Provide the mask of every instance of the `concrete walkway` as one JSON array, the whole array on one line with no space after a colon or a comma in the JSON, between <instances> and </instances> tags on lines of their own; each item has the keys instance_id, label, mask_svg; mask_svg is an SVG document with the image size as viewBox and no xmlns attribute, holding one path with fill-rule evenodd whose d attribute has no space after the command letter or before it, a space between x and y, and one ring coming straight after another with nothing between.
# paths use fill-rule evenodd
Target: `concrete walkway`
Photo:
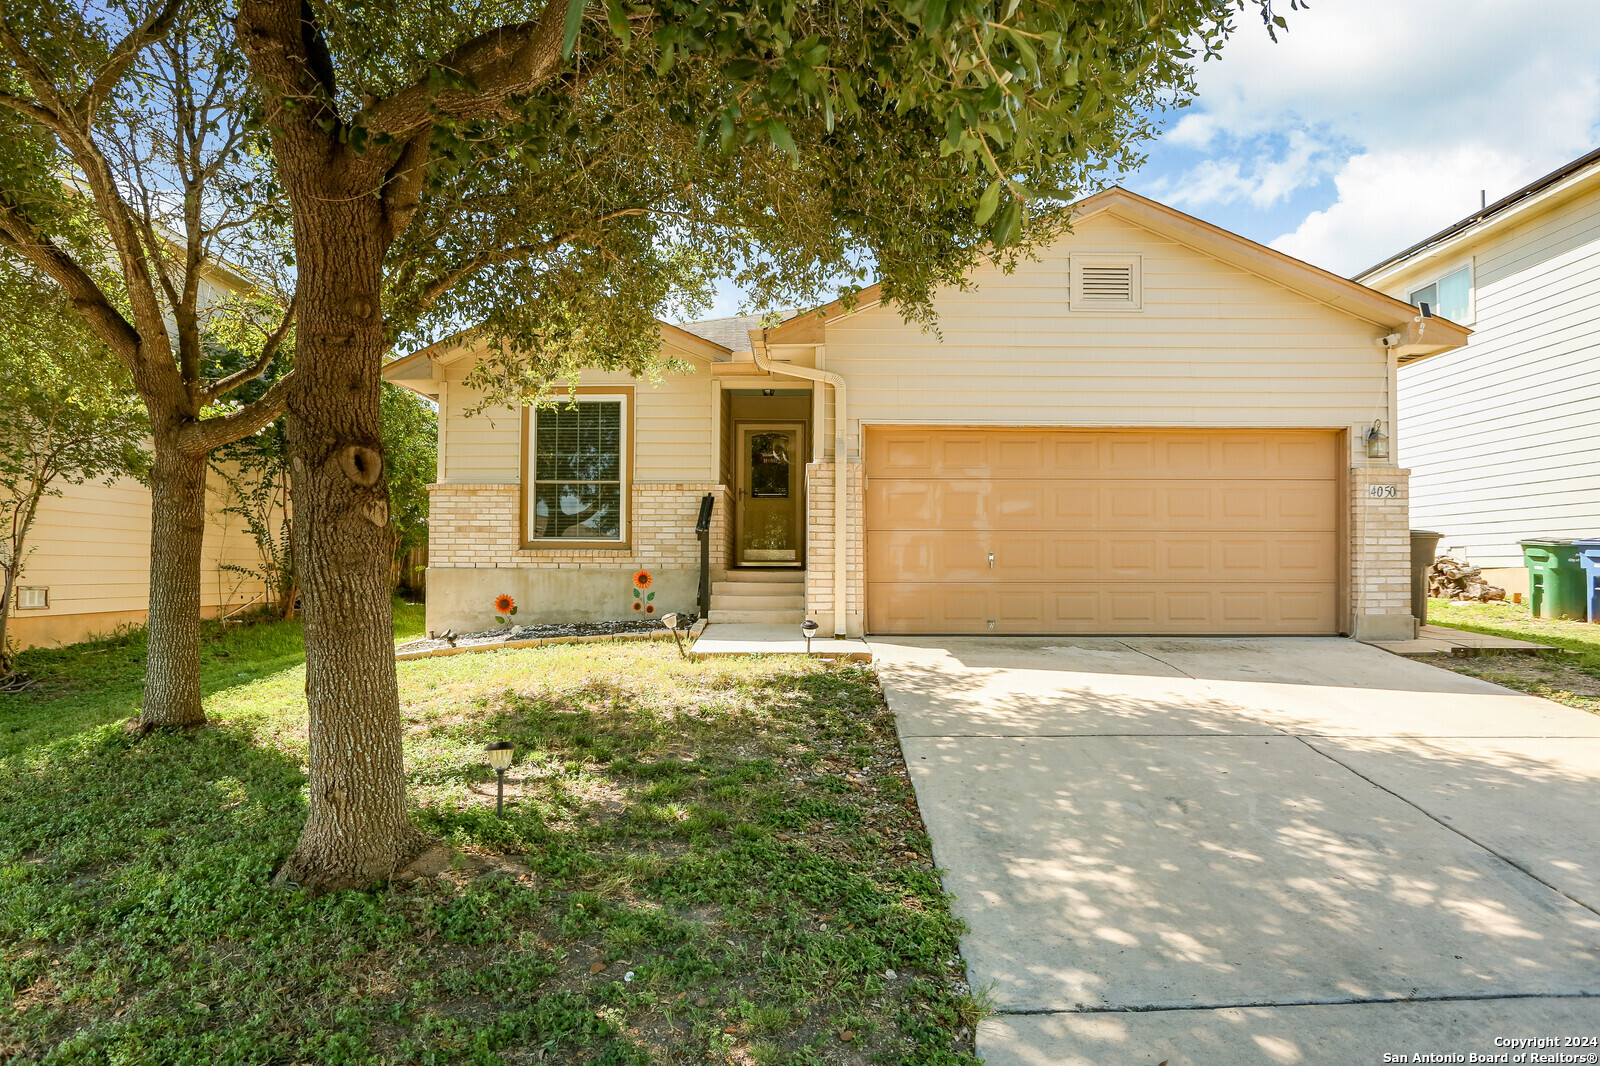
<instances>
[{"instance_id":1,"label":"concrete walkway","mask_svg":"<svg viewBox=\"0 0 1600 1066\"><path fill-rule=\"evenodd\" d=\"M1499 1054L1495 1039L1600 1033L1600 718L1340 639L894 639L872 641L936 856L970 933L962 942L974 987L991 987L998 1011L979 1028L979 1048L991 1066L1225 1066L1384 1063L1383 1054Z\"/></svg>"},{"instance_id":2,"label":"concrete walkway","mask_svg":"<svg viewBox=\"0 0 1600 1066\"><path fill-rule=\"evenodd\" d=\"M1416 658L1426 658L1446 655L1462 657L1475 657L1484 655L1513 654L1533 655L1543 652L1560 650L1550 645L1454 629L1442 626L1423 625L1415 639L1395 641L1367 641L1373 646L1398 655Z\"/></svg>"},{"instance_id":3,"label":"concrete walkway","mask_svg":"<svg viewBox=\"0 0 1600 1066\"><path fill-rule=\"evenodd\" d=\"M810 654L816 657L844 661L872 662L872 655L868 643L858 638L834 638L831 634L814 637L808 646L797 625L748 624L740 623L713 623L706 626L694 642L691 653L695 658L732 655Z\"/></svg>"}]
</instances>

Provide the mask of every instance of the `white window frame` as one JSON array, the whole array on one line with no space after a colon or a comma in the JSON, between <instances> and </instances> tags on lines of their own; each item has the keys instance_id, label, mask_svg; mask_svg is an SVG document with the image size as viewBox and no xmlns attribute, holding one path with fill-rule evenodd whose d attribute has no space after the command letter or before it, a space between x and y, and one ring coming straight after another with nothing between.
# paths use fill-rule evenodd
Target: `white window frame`
<instances>
[{"instance_id":1,"label":"white window frame","mask_svg":"<svg viewBox=\"0 0 1600 1066\"><path fill-rule=\"evenodd\" d=\"M15 595L14 610L49 610L49 586L14 586ZM43 603L24 603L23 593L41 593Z\"/></svg>"},{"instance_id":2,"label":"white window frame","mask_svg":"<svg viewBox=\"0 0 1600 1066\"><path fill-rule=\"evenodd\" d=\"M1464 325L1471 325L1476 319L1476 282L1475 259L1469 258L1455 263L1448 268L1434 273L1426 279L1407 286L1405 301L1417 306L1412 296L1430 286L1435 286L1444 279L1464 270L1468 273L1467 292L1467 314L1461 319L1450 319ZM1436 299L1430 306L1430 313L1443 318Z\"/></svg>"},{"instance_id":3,"label":"white window frame","mask_svg":"<svg viewBox=\"0 0 1600 1066\"><path fill-rule=\"evenodd\" d=\"M574 398L577 403L613 402L619 404L619 534L616 538L586 539L535 536L537 496L537 441L539 408L524 407L524 425L523 502L522 513L524 549L584 549L617 550L630 548L633 432L632 415L633 390L597 389L579 388ZM567 402L565 396L558 407Z\"/></svg>"},{"instance_id":4,"label":"white window frame","mask_svg":"<svg viewBox=\"0 0 1600 1066\"><path fill-rule=\"evenodd\" d=\"M1069 280L1068 302L1070 311L1081 313L1119 313L1140 312L1144 309L1142 282L1142 256L1138 254L1112 253L1075 253L1069 256L1068 266ZM1083 266L1127 266L1130 270L1130 300L1110 300L1085 296L1082 287Z\"/></svg>"}]
</instances>

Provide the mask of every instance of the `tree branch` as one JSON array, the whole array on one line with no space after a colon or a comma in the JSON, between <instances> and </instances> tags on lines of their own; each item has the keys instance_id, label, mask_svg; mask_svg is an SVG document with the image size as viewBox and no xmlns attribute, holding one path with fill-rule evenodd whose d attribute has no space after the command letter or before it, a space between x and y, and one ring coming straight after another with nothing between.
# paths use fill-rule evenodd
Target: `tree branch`
<instances>
[{"instance_id":1,"label":"tree branch","mask_svg":"<svg viewBox=\"0 0 1600 1066\"><path fill-rule=\"evenodd\" d=\"M430 125L416 133L407 141L385 179L382 195L382 202L387 230L388 242L392 244L409 225L419 206L430 153L432 129Z\"/></svg>"},{"instance_id":2,"label":"tree branch","mask_svg":"<svg viewBox=\"0 0 1600 1066\"><path fill-rule=\"evenodd\" d=\"M115 307L100 287L75 259L41 233L13 206L0 202L0 243L37 267L61 287L90 327L132 371L138 364L142 340L140 333Z\"/></svg>"},{"instance_id":3,"label":"tree branch","mask_svg":"<svg viewBox=\"0 0 1600 1066\"><path fill-rule=\"evenodd\" d=\"M172 28L184 0L168 0L156 10L141 24L132 30L112 49L105 64L73 107L74 113L80 122L87 122L116 83L126 72L141 50L165 36Z\"/></svg>"},{"instance_id":4,"label":"tree branch","mask_svg":"<svg viewBox=\"0 0 1600 1066\"><path fill-rule=\"evenodd\" d=\"M60 117L51 109L42 105L8 93L0 93L0 105L32 118L49 129L54 130L60 123Z\"/></svg>"},{"instance_id":5,"label":"tree branch","mask_svg":"<svg viewBox=\"0 0 1600 1066\"><path fill-rule=\"evenodd\" d=\"M188 423L180 430L180 446L192 454L207 453L223 445L253 434L266 426L284 412L291 389L295 383L295 371L291 371L271 386L255 401L226 415Z\"/></svg>"},{"instance_id":6,"label":"tree branch","mask_svg":"<svg viewBox=\"0 0 1600 1066\"><path fill-rule=\"evenodd\" d=\"M446 293L471 273L486 267L528 259L551 252L579 238L591 227L598 226L618 218L658 213L682 215L678 212L661 212L648 208L626 208L611 212L587 221L584 226L538 243L512 245L473 256L436 276L424 284L412 311L419 314L427 311Z\"/></svg>"},{"instance_id":7,"label":"tree branch","mask_svg":"<svg viewBox=\"0 0 1600 1066\"><path fill-rule=\"evenodd\" d=\"M205 387L200 394L201 404L210 404L233 389L262 375L269 367L292 326L296 313L298 297L296 293L277 326L265 340L262 351L255 362L249 366L224 377Z\"/></svg>"},{"instance_id":8,"label":"tree branch","mask_svg":"<svg viewBox=\"0 0 1600 1066\"><path fill-rule=\"evenodd\" d=\"M353 123L402 141L433 122L434 113L458 117L472 117L492 112L508 96L529 91L558 71L562 63L561 40L568 0L549 0L537 21L501 26L468 40L440 59L436 66L468 81L474 88L434 90L426 71L410 85L371 105Z\"/></svg>"}]
</instances>

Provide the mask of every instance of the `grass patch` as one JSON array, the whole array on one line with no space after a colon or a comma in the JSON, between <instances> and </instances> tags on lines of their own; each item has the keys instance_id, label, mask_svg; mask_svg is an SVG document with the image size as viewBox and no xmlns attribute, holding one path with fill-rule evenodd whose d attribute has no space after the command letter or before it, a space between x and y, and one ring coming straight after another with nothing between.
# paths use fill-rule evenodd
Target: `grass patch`
<instances>
[{"instance_id":1,"label":"grass patch","mask_svg":"<svg viewBox=\"0 0 1600 1066\"><path fill-rule=\"evenodd\" d=\"M418 660L399 664L415 820L453 849L455 861L382 890L314 898L269 887L270 874L291 849L304 815L305 710L298 626L277 623L208 634L205 673L212 727L191 735L132 738L120 727L137 702L138 636L26 656L40 687L0 701L7 734L0 749L0 1060L70 1063L558 1063L973 1064L971 1027L986 1005L967 991L956 935L885 706L870 669L795 658L680 660L670 644L600 643ZM493 776L480 762L483 743L504 737L518 745L505 818L495 818Z\"/></svg>"},{"instance_id":2,"label":"grass patch","mask_svg":"<svg viewBox=\"0 0 1600 1066\"><path fill-rule=\"evenodd\" d=\"M1600 626L1583 622L1535 618L1527 605L1444 601L1429 600L1429 623L1490 635L1539 642L1564 650L1533 655L1499 655L1439 660L1441 666L1600 715Z\"/></svg>"}]
</instances>

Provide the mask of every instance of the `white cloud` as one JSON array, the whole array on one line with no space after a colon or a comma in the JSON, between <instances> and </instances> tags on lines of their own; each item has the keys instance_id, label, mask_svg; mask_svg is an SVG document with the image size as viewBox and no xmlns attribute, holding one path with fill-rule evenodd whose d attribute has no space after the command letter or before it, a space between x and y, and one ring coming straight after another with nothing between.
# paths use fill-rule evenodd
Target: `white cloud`
<instances>
[{"instance_id":1,"label":"white cloud","mask_svg":"<svg viewBox=\"0 0 1600 1066\"><path fill-rule=\"evenodd\" d=\"M1211 204L1247 201L1257 207L1269 207L1287 198L1298 188L1331 172L1335 163L1334 148L1302 130L1292 130L1287 136L1281 153L1271 155L1261 154L1252 159L1217 157L1206 160L1189 169L1178 181L1168 181L1154 194L1175 206L1192 208Z\"/></svg>"},{"instance_id":2,"label":"white cloud","mask_svg":"<svg viewBox=\"0 0 1600 1066\"><path fill-rule=\"evenodd\" d=\"M1600 6L1589 0L1321 0L1308 10L1288 13L1291 29L1273 45L1257 25L1244 21L1220 60L1201 67L1198 102L1164 139L1179 149L1206 151L1210 158L1180 174L1153 181L1152 192L1178 205L1229 204L1267 207L1332 176L1338 200L1273 243L1284 250L1338 271L1355 271L1474 210L1482 188L1492 200L1591 148L1600 124Z\"/></svg>"},{"instance_id":3,"label":"white cloud","mask_svg":"<svg viewBox=\"0 0 1600 1066\"><path fill-rule=\"evenodd\" d=\"M1351 157L1334 177L1337 201L1326 209L1309 214L1295 230L1270 243L1276 248L1345 275L1376 263L1477 209L1483 189L1509 191L1525 183L1530 174L1525 160L1480 144L1466 144L1443 151L1374 150Z\"/></svg>"}]
</instances>

